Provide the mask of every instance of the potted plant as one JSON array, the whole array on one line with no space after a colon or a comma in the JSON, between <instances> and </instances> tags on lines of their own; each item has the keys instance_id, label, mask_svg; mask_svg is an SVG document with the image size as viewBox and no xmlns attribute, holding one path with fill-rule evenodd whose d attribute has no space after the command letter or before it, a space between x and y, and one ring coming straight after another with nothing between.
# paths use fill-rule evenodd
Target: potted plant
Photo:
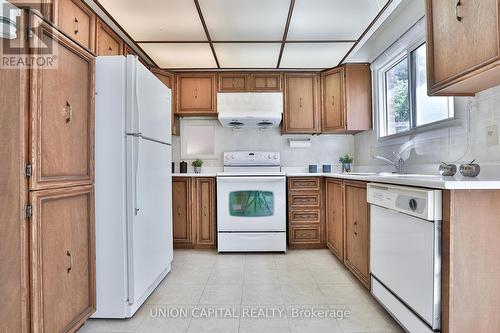
<instances>
[{"instance_id":1,"label":"potted plant","mask_svg":"<svg viewBox=\"0 0 500 333\"><path fill-rule=\"evenodd\" d=\"M342 167L342 172L351 172L351 165L353 161L353 158L347 154L344 154L346 155L340 157L339 162L341 163Z\"/></svg>"},{"instance_id":2,"label":"potted plant","mask_svg":"<svg viewBox=\"0 0 500 333\"><path fill-rule=\"evenodd\" d=\"M199 159L197 159L192 162L192 166L194 167L194 172L197 173L201 173L201 168L203 164L203 162L202 160L198 158Z\"/></svg>"}]
</instances>

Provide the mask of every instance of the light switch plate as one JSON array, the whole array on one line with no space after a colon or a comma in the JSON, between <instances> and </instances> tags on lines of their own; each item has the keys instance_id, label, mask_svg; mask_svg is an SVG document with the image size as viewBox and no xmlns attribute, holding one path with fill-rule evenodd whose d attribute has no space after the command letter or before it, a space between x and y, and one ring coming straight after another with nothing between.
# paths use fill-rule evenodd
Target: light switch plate
<instances>
[{"instance_id":1,"label":"light switch plate","mask_svg":"<svg viewBox=\"0 0 500 333\"><path fill-rule=\"evenodd\" d=\"M498 138L497 125L486 126L486 142L487 146L497 146L498 144Z\"/></svg>"}]
</instances>

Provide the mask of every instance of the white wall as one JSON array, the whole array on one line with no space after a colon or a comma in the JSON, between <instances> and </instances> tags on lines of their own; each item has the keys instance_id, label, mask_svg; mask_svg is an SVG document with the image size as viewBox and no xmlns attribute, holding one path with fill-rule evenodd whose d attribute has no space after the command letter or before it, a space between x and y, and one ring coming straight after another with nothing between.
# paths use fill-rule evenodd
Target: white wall
<instances>
[{"instance_id":1,"label":"white wall","mask_svg":"<svg viewBox=\"0 0 500 333\"><path fill-rule=\"evenodd\" d=\"M280 129L270 129L262 131L257 129L248 129L237 131L220 126L218 120L208 120L216 124L216 152L217 158L212 160L205 160L204 166L211 167L222 168L223 164L222 153L226 151L244 151L248 150L261 151L279 151L281 154L282 165L286 167L297 167L304 168L311 164L328 164L337 165L339 157L346 153L354 155L354 137L351 135L323 135L315 136L293 135L281 135ZM311 137L311 148L290 148L288 142L288 138L301 138L304 137ZM176 170L178 170L178 164L181 159L180 152L180 137L174 137L173 142L173 159L176 164ZM196 121L189 118L182 118L182 122ZM186 161L190 167L190 160L186 160Z\"/></svg>"}]
</instances>

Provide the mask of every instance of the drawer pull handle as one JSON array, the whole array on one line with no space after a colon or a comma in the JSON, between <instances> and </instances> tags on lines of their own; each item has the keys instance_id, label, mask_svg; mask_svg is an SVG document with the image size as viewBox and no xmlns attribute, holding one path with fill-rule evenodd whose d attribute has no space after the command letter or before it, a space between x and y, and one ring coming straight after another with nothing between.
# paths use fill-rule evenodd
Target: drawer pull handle
<instances>
[{"instance_id":1,"label":"drawer pull handle","mask_svg":"<svg viewBox=\"0 0 500 333\"><path fill-rule=\"evenodd\" d=\"M79 30L79 22L77 18L75 16L74 23L74 33L75 35L78 34Z\"/></svg>"},{"instance_id":2,"label":"drawer pull handle","mask_svg":"<svg viewBox=\"0 0 500 333\"><path fill-rule=\"evenodd\" d=\"M67 269L67 273L70 273L71 269L72 271L73 263L73 257L71 252L70 249L67 249L66 254L69 258L70 259L69 263L69 267Z\"/></svg>"},{"instance_id":3,"label":"drawer pull handle","mask_svg":"<svg viewBox=\"0 0 500 333\"><path fill-rule=\"evenodd\" d=\"M65 119L66 124L70 123L72 119L73 113L71 105L68 101L66 101L66 105L64 106L63 111Z\"/></svg>"},{"instance_id":4,"label":"drawer pull handle","mask_svg":"<svg viewBox=\"0 0 500 333\"><path fill-rule=\"evenodd\" d=\"M461 0L457 0L455 8L455 12L456 18L458 22L461 22L463 17L459 15L459 7L461 7L462 3L461 4Z\"/></svg>"}]
</instances>

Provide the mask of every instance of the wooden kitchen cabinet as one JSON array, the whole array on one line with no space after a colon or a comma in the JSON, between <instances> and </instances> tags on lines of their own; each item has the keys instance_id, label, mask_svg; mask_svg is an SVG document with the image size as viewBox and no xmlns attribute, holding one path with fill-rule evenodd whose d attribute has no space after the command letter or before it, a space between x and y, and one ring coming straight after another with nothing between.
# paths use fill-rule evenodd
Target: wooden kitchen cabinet
<instances>
[{"instance_id":1,"label":"wooden kitchen cabinet","mask_svg":"<svg viewBox=\"0 0 500 333\"><path fill-rule=\"evenodd\" d=\"M343 189L343 180L327 178L325 181L325 208L326 230L326 245L339 260L343 262L344 246L344 225L343 214L344 210Z\"/></svg>"},{"instance_id":2,"label":"wooden kitchen cabinet","mask_svg":"<svg viewBox=\"0 0 500 333\"><path fill-rule=\"evenodd\" d=\"M367 200L367 191L365 182L351 181L344 181L344 219L345 227L344 238L344 262L347 268L370 290L369 246L369 232L370 228L369 213L369 206Z\"/></svg>"},{"instance_id":3,"label":"wooden kitchen cabinet","mask_svg":"<svg viewBox=\"0 0 500 333\"><path fill-rule=\"evenodd\" d=\"M218 78L218 92L242 92L247 91L249 87L248 83L249 79L249 74L245 73L219 73Z\"/></svg>"},{"instance_id":4,"label":"wooden kitchen cabinet","mask_svg":"<svg viewBox=\"0 0 500 333\"><path fill-rule=\"evenodd\" d=\"M89 53L54 28L45 23L41 23L38 33L45 40L55 40L58 54L57 67L53 69L37 68L31 70L30 91L30 110L32 129L31 169L30 190L37 190L57 187L74 186L92 184L94 180L94 106L95 84L94 80L95 58Z\"/></svg>"},{"instance_id":5,"label":"wooden kitchen cabinet","mask_svg":"<svg viewBox=\"0 0 500 333\"><path fill-rule=\"evenodd\" d=\"M98 56L117 55L123 55L123 42L119 36L109 27L102 20L98 19L96 27L96 45L95 49Z\"/></svg>"},{"instance_id":6,"label":"wooden kitchen cabinet","mask_svg":"<svg viewBox=\"0 0 500 333\"><path fill-rule=\"evenodd\" d=\"M285 84L284 85L284 111L282 132L289 134L312 134L320 132L319 93L319 76L315 73L291 73L284 75Z\"/></svg>"},{"instance_id":7,"label":"wooden kitchen cabinet","mask_svg":"<svg viewBox=\"0 0 500 333\"><path fill-rule=\"evenodd\" d=\"M89 316L94 312L96 307L95 286L94 201L93 186L85 186L32 192L30 196L33 209L33 217L30 225L31 271L31 305L32 327L33 332L65 332L72 331L82 325Z\"/></svg>"},{"instance_id":8,"label":"wooden kitchen cabinet","mask_svg":"<svg viewBox=\"0 0 500 333\"><path fill-rule=\"evenodd\" d=\"M94 13L87 7L83 1L79 0L58 0L54 2L57 9L57 15L55 19L56 25L71 38L89 50L94 51L95 49L95 32L96 26Z\"/></svg>"},{"instance_id":9,"label":"wooden kitchen cabinet","mask_svg":"<svg viewBox=\"0 0 500 333\"><path fill-rule=\"evenodd\" d=\"M369 64L346 64L326 72L322 74L322 133L355 133L361 131L372 129L371 77L371 73Z\"/></svg>"},{"instance_id":10,"label":"wooden kitchen cabinet","mask_svg":"<svg viewBox=\"0 0 500 333\"><path fill-rule=\"evenodd\" d=\"M172 116L171 123L171 129L172 135L176 136L180 135L180 121L179 116L175 115L175 78L174 74L160 69L155 68L151 70L166 86L172 90L171 95L171 104L172 102L171 109Z\"/></svg>"},{"instance_id":11,"label":"wooden kitchen cabinet","mask_svg":"<svg viewBox=\"0 0 500 333\"><path fill-rule=\"evenodd\" d=\"M180 73L176 75L176 114L184 116L217 115L216 104L216 98L217 86L216 81L217 75L214 73Z\"/></svg>"},{"instance_id":12,"label":"wooden kitchen cabinet","mask_svg":"<svg viewBox=\"0 0 500 333\"><path fill-rule=\"evenodd\" d=\"M282 92L282 74L278 73L252 73L250 76L250 90L257 92Z\"/></svg>"},{"instance_id":13,"label":"wooden kitchen cabinet","mask_svg":"<svg viewBox=\"0 0 500 333\"><path fill-rule=\"evenodd\" d=\"M427 64L428 94L448 96L461 95L473 95L478 92L500 84L500 24L499 20L500 4L499 0L483 0L479 1L469 0L452 1L434 0L426 0L427 44Z\"/></svg>"},{"instance_id":14,"label":"wooden kitchen cabinet","mask_svg":"<svg viewBox=\"0 0 500 333\"><path fill-rule=\"evenodd\" d=\"M323 210L323 191L322 182L320 177L290 177L287 179L288 189L288 234L289 246L293 248L320 248L324 247L324 221L322 212Z\"/></svg>"},{"instance_id":15,"label":"wooden kitchen cabinet","mask_svg":"<svg viewBox=\"0 0 500 333\"><path fill-rule=\"evenodd\" d=\"M211 248L215 247L216 241L216 213L215 190L215 178L211 177L173 177L173 229L174 247L179 248Z\"/></svg>"}]
</instances>

